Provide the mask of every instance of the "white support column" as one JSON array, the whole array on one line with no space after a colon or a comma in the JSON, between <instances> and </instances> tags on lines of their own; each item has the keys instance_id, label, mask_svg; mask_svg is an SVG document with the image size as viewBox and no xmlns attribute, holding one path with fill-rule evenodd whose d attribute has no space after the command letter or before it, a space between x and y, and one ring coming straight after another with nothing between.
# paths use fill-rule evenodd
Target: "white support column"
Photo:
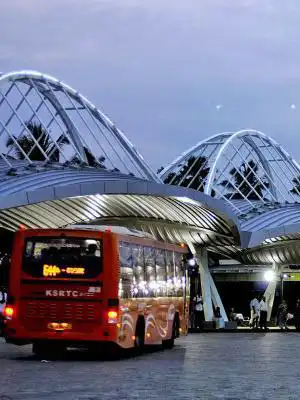
<instances>
[{"instance_id":1,"label":"white support column","mask_svg":"<svg viewBox=\"0 0 300 400\"><path fill-rule=\"evenodd\" d=\"M220 312L225 322L229 321L228 320L227 315L218 292L208 267L208 261L207 250L204 248L199 248L195 249L194 245L190 242L188 242L189 249L195 257L199 266L199 270L201 282L202 294L204 310L205 321L212 321L214 316L213 311L213 303L220 308Z\"/></svg>"},{"instance_id":2,"label":"white support column","mask_svg":"<svg viewBox=\"0 0 300 400\"><path fill-rule=\"evenodd\" d=\"M282 272L283 268L283 267L278 265L274 262L272 269L274 272L274 279L269 282L264 294L268 306L267 321L270 321L271 316L274 302L275 292L276 292L277 280L278 275Z\"/></svg>"},{"instance_id":3,"label":"white support column","mask_svg":"<svg viewBox=\"0 0 300 400\"><path fill-rule=\"evenodd\" d=\"M208 262L207 253L206 249L201 249L201 252L197 251L196 256L197 262L198 262L201 281L202 294L204 310L205 321L213 321L213 310L212 303L211 288L211 284L210 280L211 276L208 267Z\"/></svg>"},{"instance_id":4,"label":"white support column","mask_svg":"<svg viewBox=\"0 0 300 400\"><path fill-rule=\"evenodd\" d=\"M220 313L224 321L224 322L228 322L228 318L226 312L219 294L217 290L216 286L212 277L210 273L210 283L212 299L215 306L216 307L217 305L220 309Z\"/></svg>"}]
</instances>

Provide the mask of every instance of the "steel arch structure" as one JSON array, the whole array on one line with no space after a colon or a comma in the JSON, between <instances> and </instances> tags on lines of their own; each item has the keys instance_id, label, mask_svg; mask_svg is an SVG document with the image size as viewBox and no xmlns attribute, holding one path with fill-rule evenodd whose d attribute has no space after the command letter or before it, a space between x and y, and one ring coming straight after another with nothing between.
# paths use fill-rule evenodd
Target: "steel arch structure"
<instances>
[{"instance_id":1,"label":"steel arch structure","mask_svg":"<svg viewBox=\"0 0 300 400\"><path fill-rule=\"evenodd\" d=\"M225 245L234 246L237 234L234 221L235 216L227 206L201 193L189 193L183 188L163 185L160 179L151 169L123 133L100 111L87 99L73 88L53 77L34 71L18 71L0 76L0 227L14 232L21 224L26 227L62 227L70 224L105 221L113 224L116 220L120 225L134 226L151 233L161 240L178 242L188 240L198 245L208 245L216 237Z\"/></svg>"},{"instance_id":2,"label":"steel arch structure","mask_svg":"<svg viewBox=\"0 0 300 400\"><path fill-rule=\"evenodd\" d=\"M19 71L0 76L0 227L14 231L22 223L29 227L56 227L95 220L112 224L116 221L120 224L148 231L160 239L169 241L188 240L200 247L204 246L210 251L251 263L278 262L288 262L296 259L295 246L291 246L291 241L299 242L300 222L300 167L275 141L260 131L251 129L214 135L184 152L158 175L154 173L124 134L100 111L88 100L77 91L64 83L50 76L33 71Z\"/></svg>"},{"instance_id":3,"label":"steel arch structure","mask_svg":"<svg viewBox=\"0 0 300 400\"><path fill-rule=\"evenodd\" d=\"M67 165L86 165L118 171L159 182L158 178L125 135L115 126L113 122L85 97L68 85L50 76L34 71L17 71L0 76L0 139L1 145L0 158L10 168L14 168L11 161L15 158L22 159L30 165L38 161L45 163L57 162Z\"/></svg>"},{"instance_id":4,"label":"steel arch structure","mask_svg":"<svg viewBox=\"0 0 300 400\"><path fill-rule=\"evenodd\" d=\"M226 201L242 219L253 210L262 207L273 207L283 203L296 203L300 201L300 167L284 149L270 137L258 130L249 129L236 132L227 132L215 135L197 144L178 157L159 174L160 178L167 183L192 188L212 196Z\"/></svg>"}]
</instances>

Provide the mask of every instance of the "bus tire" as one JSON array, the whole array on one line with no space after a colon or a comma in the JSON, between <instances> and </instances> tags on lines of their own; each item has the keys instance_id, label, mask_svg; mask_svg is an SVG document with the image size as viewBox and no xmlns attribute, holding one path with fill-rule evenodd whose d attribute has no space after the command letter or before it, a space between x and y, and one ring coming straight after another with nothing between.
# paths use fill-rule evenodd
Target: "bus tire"
<instances>
[{"instance_id":1,"label":"bus tire","mask_svg":"<svg viewBox=\"0 0 300 400\"><path fill-rule=\"evenodd\" d=\"M139 355L143 352L144 348L145 336L145 321L143 317L139 317L137 321L135 336L134 343L134 351L135 355Z\"/></svg>"},{"instance_id":2,"label":"bus tire","mask_svg":"<svg viewBox=\"0 0 300 400\"><path fill-rule=\"evenodd\" d=\"M176 313L173 321L172 334L172 335L171 339L163 340L162 344L164 349L172 349L174 346L175 339L179 337L179 317L178 313Z\"/></svg>"}]
</instances>

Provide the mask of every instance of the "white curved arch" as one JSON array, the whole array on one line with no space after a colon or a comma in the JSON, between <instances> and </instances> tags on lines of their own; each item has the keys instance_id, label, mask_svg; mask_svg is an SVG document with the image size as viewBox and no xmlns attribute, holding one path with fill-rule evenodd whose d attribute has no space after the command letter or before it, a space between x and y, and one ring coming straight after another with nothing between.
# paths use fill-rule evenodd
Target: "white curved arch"
<instances>
[{"instance_id":1,"label":"white curved arch","mask_svg":"<svg viewBox=\"0 0 300 400\"><path fill-rule=\"evenodd\" d=\"M251 129L245 129L236 132L228 138L220 148L211 169L210 170L204 191L207 195L211 193L212 187L215 177L218 164L220 159L222 155L226 150L226 149L230 144L232 142L238 137L243 136L259 136L263 138L267 141L269 141L268 136L261 132L257 130ZM253 141L249 140L248 139L248 143L253 149L257 154L261 162L265 169L269 174L269 182L270 186L275 198L276 198L276 193L272 177L272 173L270 169L267 161L263 154Z\"/></svg>"},{"instance_id":2,"label":"white curved arch","mask_svg":"<svg viewBox=\"0 0 300 400\"><path fill-rule=\"evenodd\" d=\"M172 169L173 168L192 155L205 144L210 142L212 140L220 137L224 137L232 135L235 132L222 132L224 133L219 133L211 136L201 141L200 141L182 153L158 174L161 179L163 179Z\"/></svg>"},{"instance_id":3,"label":"white curved arch","mask_svg":"<svg viewBox=\"0 0 300 400\"><path fill-rule=\"evenodd\" d=\"M225 200L240 214L247 218L252 209L261 212L260 207L270 207L279 203L300 202L300 168L296 161L274 140L261 131L253 129L243 129L234 133L228 132L211 136L185 151L164 169L159 176L164 180L168 179L168 183L195 189ZM250 160L254 161L259 168L251 166ZM188 162L193 155L196 161ZM242 174L246 167L247 175ZM201 158L207 161L201 164ZM232 176L231 171L235 171Z\"/></svg>"},{"instance_id":4,"label":"white curved arch","mask_svg":"<svg viewBox=\"0 0 300 400\"><path fill-rule=\"evenodd\" d=\"M49 75L35 71L23 70L0 75L0 86L6 82L15 82L19 81L28 85L32 85L44 96L45 96L55 109L68 129L73 142L81 159L85 160L84 144L80 133L73 122L68 116L64 109L55 95L52 87L54 87L59 91L66 94L70 98L82 105L101 125L105 127L110 134L131 159L132 163L142 172L143 177L157 182L161 182L158 177L147 164L127 137L115 126L113 122L85 97L68 85ZM74 108L78 112L79 108L74 103ZM48 85L43 89L43 84ZM48 90L50 84L52 89ZM39 147L38 142L35 146ZM2 94L3 98L6 96Z\"/></svg>"}]
</instances>

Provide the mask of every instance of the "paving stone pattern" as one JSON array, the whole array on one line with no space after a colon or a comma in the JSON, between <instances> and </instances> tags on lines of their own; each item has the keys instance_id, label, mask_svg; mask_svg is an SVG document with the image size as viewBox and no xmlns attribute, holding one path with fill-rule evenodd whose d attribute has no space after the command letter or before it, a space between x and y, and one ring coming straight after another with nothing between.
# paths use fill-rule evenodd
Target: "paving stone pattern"
<instances>
[{"instance_id":1,"label":"paving stone pattern","mask_svg":"<svg viewBox=\"0 0 300 400\"><path fill-rule=\"evenodd\" d=\"M60 361L42 362L32 357L30 346L20 348L5 344L0 338L0 400L122 400L145 399L177 400L228 399L234 400L251 399L285 399L300 399L300 370L299 365L300 343L300 334L291 332L287 333L216 333L192 334L177 341L177 346L172 350L149 352L143 356L115 361L96 359L86 354L71 353Z\"/></svg>"}]
</instances>

